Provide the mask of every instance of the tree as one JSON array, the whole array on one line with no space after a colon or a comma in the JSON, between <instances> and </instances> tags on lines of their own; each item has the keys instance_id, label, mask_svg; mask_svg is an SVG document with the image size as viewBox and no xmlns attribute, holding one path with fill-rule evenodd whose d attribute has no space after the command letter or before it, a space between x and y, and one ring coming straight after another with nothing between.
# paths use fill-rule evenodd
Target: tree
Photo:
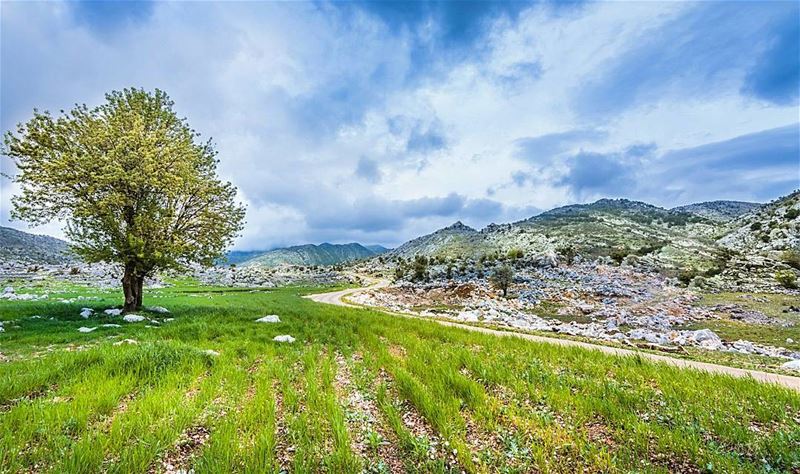
<instances>
[{"instance_id":1,"label":"tree","mask_svg":"<svg viewBox=\"0 0 800 474\"><path fill-rule=\"evenodd\" d=\"M416 256L412 266L413 275L412 278L413 281L423 281L428 279L428 259L424 256Z\"/></svg>"},{"instance_id":2,"label":"tree","mask_svg":"<svg viewBox=\"0 0 800 474\"><path fill-rule=\"evenodd\" d=\"M491 276L490 280L493 286L503 291L503 296L506 297L508 288L513 281L513 271L511 267L507 265L503 265L494 270Z\"/></svg>"},{"instance_id":3,"label":"tree","mask_svg":"<svg viewBox=\"0 0 800 474\"><path fill-rule=\"evenodd\" d=\"M125 299L124 311L141 309L144 278L162 270L182 270L191 264L212 265L222 254L242 228L245 209L235 201L236 188L218 178L216 153L211 142L199 142L199 135L173 111L173 102L160 89L152 93L139 89L127 89L107 94L105 103L92 109L81 104L55 118L48 112L41 113L34 109L34 118L5 134L3 153L14 161L19 171L14 180L21 186L21 193L13 198L12 217L38 223L60 218L66 221L65 233L72 242L73 251L89 263L104 262L119 265L123 275L121 280Z\"/></svg>"}]
</instances>

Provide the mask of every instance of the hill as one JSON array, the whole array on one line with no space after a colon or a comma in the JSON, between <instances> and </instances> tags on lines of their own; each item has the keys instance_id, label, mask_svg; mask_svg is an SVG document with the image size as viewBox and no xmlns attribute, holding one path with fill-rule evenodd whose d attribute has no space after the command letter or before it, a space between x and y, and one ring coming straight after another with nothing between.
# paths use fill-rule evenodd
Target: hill
<instances>
[{"instance_id":1,"label":"hill","mask_svg":"<svg viewBox=\"0 0 800 474\"><path fill-rule=\"evenodd\" d=\"M717 241L725 247L744 252L751 252L767 253L792 249L800 251L800 189L786 196L777 199L735 219L729 223L729 231Z\"/></svg>"},{"instance_id":2,"label":"hill","mask_svg":"<svg viewBox=\"0 0 800 474\"><path fill-rule=\"evenodd\" d=\"M392 251L389 255L409 258L415 255L476 258L484 254L505 254L512 250L521 250L525 255L546 254L552 255L565 248L573 248L575 252L592 258L620 252L660 259L662 265L677 267L697 261L711 258L715 249L714 240L721 232L719 223L690 213L665 209L645 203L623 199L603 199L590 204L572 205L556 208L525 220L509 224L492 224L479 232L459 222L448 227L410 241Z\"/></svg>"},{"instance_id":3,"label":"hill","mask_svg":"<svg viewBox=\"0 0 800 474\"><path fill-rule=\"evenodd\" d=\"M67 242L50 236L32 234L7 227L0 227L0 260L17 260L30 263L47 264L67 263L76 259L70 254Z\"/></svg>"},{"instance_id":4,"label":"hill","mask_svg":"<svg viewBox=\"0 0 800 474\"><path fill-rule=\"evenodd\" d=\"M718 222L728 222L738 217L760 208L763 205L759 203L736 201L719 200L715 201L711 201L691 204L674 208L673 211L689 213L711 220Z\"/></svg>"},{"instance_id":5,"label":"hill","mask_svg":"<svg viewBox=\"0 0 800 474\"><path fill-rule=\"evenodd\" d=\"M322 266L343 263L374 256L380 253L367 248L358 243L340 244L323 243L319 245L310 244L270 250L243 263L247 266L263 266L272 267L282 265Z\"/></svg>"}]
</instances>

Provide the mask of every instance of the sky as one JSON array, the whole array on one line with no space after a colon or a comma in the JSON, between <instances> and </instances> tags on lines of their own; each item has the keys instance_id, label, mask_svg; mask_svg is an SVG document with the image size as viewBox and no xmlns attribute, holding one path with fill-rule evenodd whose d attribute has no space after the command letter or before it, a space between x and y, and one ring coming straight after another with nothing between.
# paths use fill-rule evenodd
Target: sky
<instances>
[{"instance_id":1,"label":"sky","mask_svg":"<svg viewBox=\"0 0 800 474\"><path fill-rule=\"evenodd\" d=\"M166 90L192 127L214 142L219 153L221 177L235 184L247 209L247 225L235 248L246 250L306 243L357 241L391 246L459 220L476 227L522 219L556 206L622 197L669 207L709 200L768 201L800 187L800 2L471 2L5 2L0 3L0 126L4 132L29 119L34 108L56 112L76 104L99 105L108 91L131 87ZM0 177L0 224L61 237L62 222L29 229L24 222L9 222L10 198L18 189L12 181ZM13 163L2 157L2 172L14 175Z\"/></svg>"}]
</instances>

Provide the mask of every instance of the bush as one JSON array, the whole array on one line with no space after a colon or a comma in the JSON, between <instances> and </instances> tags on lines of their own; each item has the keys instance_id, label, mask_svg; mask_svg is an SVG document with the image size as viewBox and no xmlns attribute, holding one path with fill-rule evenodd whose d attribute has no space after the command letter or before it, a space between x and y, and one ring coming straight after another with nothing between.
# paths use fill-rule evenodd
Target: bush
<instances>
[{"instance_id":1,"label":"bush","mask_svg":"<svg viewBox=\"0 0 800 474\"><path fill-rule=\"evenodd\" d=\"M572 245L567 245L556 248L557 253L563 257L568 265L572 264L577 254L577 249Z\"/></svg>"},{"instance_id":2,"label":"bush","mask_svg":"<svg viewBox=\"0 0 800 474\"><path fill-rule=\"evenodd\" d=\"M776 272L775 277L776 281L781 284L784 288L794 289L798 288L797 280L797 276L793 271L789 270L781 270Z\"/></svg>"},{"instance_id":3,"label":"bush","mask_svg":"<svg viewBox=\"0 0 800 474\"><path fill-rule=\"evenodd\" d=\"M618 247L613 249L610 253L610 258L618 264L621 264L625 257L631 253L627 247Z\"/></svg>"},{"instance_id":4,"label":"bush","mask_svg":"<svg viewBox=\"0 0 800 474\"><path fill-rule=\"evenodd\" d=\"M762 227L762 226L761 222L753 222L750 226L750 230L753 231L757 231L761 229Z\"/></svg>"},{"instance_id":5,"label":"bush","mask_svg":"<svg viewBox=\"0 0 800 474\"><path fill-rule=\"evenodd\" d=\"M691 282L699 273L695 268L688 268L680 271L677 277L679 281L685 285L689 285Z\"/></svg>"},{"instance_id":6,"label":"bush","mask_svg":"<svg viewBox=\"0 0 800 474\"><path fill-rule=\"evenodd\" d=\"M417 281L428 281L428 259L423 256L417 256L412 266L412 280Z\"/></svg>"},{"instance_id":7,"label":"bush","mask_svg":"<svg viewBox=\"0 0 800 474\"><path fill-rule=\"evenodd\" d=\"M781 257L781 261L782 261L789 266L796 269L800 270L800 252L796 250L787 250L782 253Z\"/></svg>"},{"instance_id":8,"label":"bush","mask_svg":"<svg viewBox=\"0 0 800 474\"><path fill-rule=\"evenodd\" d=\"M518 259L522 258L524 255L524 251L518 248L515 248L508 251L508 258L513 259Z\"/></svg>"},{"instance_id":9,"label":"bush","mask_svg":"<svg viewBox=\"0 0 800 474\"><path fill-rule=\"evenodd\" d=\"M507 265L503 265L494 271L490 278L491 283L494 287L499 289L503 291L503 296L506 297L508 288L513 281L513 270Z\"/></svg>"},{"instance_id":10,"label":"bush","mask_svg":"<svg viewBox=\"0 0 800 474\"><path fill-rule=\"evenodd\" d=\"M799 215L800 217L800 209L793 208L788 210L787 210L784 215L785 219L791 220L796 219Z\"/></svg>"}]
</instances>

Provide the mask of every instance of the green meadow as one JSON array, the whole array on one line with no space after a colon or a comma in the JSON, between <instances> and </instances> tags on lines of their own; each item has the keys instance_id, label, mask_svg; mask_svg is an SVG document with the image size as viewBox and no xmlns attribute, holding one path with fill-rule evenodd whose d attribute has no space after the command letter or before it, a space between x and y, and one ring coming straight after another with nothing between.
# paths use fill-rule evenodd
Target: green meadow
<instances>
[{"instance_id":1,"label":"green meadow","mask_svg":"<svg viewBox=\"0 0 800 474\"><path fill-rule=\"evenodd\" d=\"M139 312L156 322L127 323L101 312L122 302L119 293L70 288L57 297L94 296L98 299L61 303L49 300L20 302L0 301L0 316L5 328L0 339L0 472L92 472L295 472L797 472L800 468L800 393L751 381L658 365L635 357L621 358L579 348L568 348L465 331L426 321L401 318L370 310L327 306L303 299L301 295L331 288L238 289L196 286L185 282L172 287L146 292L144 304L168 307L170 314ZM277 313L280 323L256 323L257 317ZM82 307L94 308L97 314L87 320L78 315ZM294 343L272 341L278 335L293 335ZM81 333L77 328L98 326L93 332Z\"/></svg>"}]
</instances>

